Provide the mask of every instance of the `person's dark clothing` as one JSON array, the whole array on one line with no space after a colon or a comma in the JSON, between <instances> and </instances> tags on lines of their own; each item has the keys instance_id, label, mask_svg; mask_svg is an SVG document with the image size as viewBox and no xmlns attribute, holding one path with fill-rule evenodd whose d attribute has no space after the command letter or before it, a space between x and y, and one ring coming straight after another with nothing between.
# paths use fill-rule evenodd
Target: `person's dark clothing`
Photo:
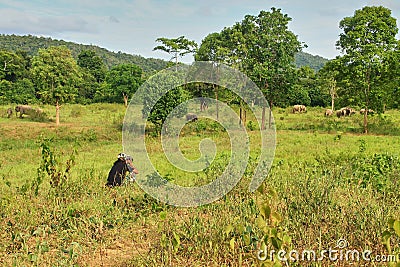
<instances>
[{"instance_id":1,"label":"person's dark clothing","mask_svg":"<svg viewBox=\"0 0 400 267\"><path fill-rule=\"evenodd\" d=\"M126 173L128 170L128 168L126 162L123 160L118 159L118 160L114 162L114 164L111 169L109 173L106 186L120 186L125 178Z\"/></svg>"}]
</instances>

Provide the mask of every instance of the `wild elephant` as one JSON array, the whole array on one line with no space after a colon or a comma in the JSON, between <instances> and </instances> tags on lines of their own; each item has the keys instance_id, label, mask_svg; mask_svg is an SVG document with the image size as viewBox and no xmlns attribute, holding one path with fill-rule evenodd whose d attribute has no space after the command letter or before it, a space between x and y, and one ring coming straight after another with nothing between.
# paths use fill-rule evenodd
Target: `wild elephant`
<instances>
[{"instance_id":1,"label":"wild elephant","mask_svg":"<svg viewBox=\"0 0 400 267\"><path fill-rule=\"evenodd\" d=\"M374 114L374 110L370 109L368 109L367 114L368 115L373 115ZM364 114L366 110L366 108L365 110L364 108L360 110L360 114Z\"/></svg>"},{"instance_id":2,"label":"wild elephant","mask_svg":"<svg viewBox=\"0 0 400 267\"><path fill-rule=\"evenodd\" d=\"M325 114L326 117L334 115L333 114L333 110L329 109L326 109Z\"/></svg>"},{"instance_id":3,"label":"wild elephant","mask_svg":"<svg viewBox=\"0 0 400 267\"><path fill-rule=\"evenodd\" d=\"M343 116L344 116L343 111L342 109L338 110L336 112L337 117L339 118Z\"/></svg>"},{"instance_id":4,"label":"wild elephant","mask_svg":"<svg viewBox=\"0 0 400 267\"><path fill-rule=\"evenodd\" d=\"M306 106L304 105L294 105L292 111L294 113L299 112L297 113L307 112Z\"/></svg>"},{"instance_id":5,"label":"wild elephant","mask_svg":"<svg viewBox=\"0 0 400 267\"><path fill-rule=\"evenodd\" d=\"M13 112L12 108L8 108L6 112L7 114L7 118L10 118L11 117Z\"/></svg>"},{"instance_id":6,"label":"wild elephant","mask_svg":"<svg viewBox=\"0 0 400 267\"><path fill-rule=\"evenodd\" d=\"M41 115L43 113L43 109L39 108L37 108L35 109L36 115Z\"/></svg>"},{"instance_id":7,"label":"wild elephant","mask_svg":"<svg viewBox=\"0 0 400 267\"><path fill-rule=\"evenodd\" d=\"M20 114L19 118L20 117L21 119L23 114L28 115L33 111L32 107L28 105L18 105L15 107L16 115L17 116L18 116L18 111Z\"/></svg>"},{"instance_id":8,"label":"wild elephant","mask_svg":"<svg viewBox=\"0 0 400 267\"><path fill-rule=\"evenodd\" d=\"M292 109L292 113L300 112L300 105L294 105Z\"/></svg>"},{"instance_id":9,"label":"wild elephant","mask_svg":"<svg viewBox=\"0 0 400 267\"><path fill-rule=\"evenodd\" d=\"M198 119L197 115L193 113L190 113L186 114L186 120L189 121L197 121Z\"/></svg>"},{"instance_id":10,"label":"wild elephant","mask_svg":"<svg viewBox=\"0 0 400 267\"><path fill-rule=\"evenodd\" d=\"M347 108L346 111L347 115L350 116L354 114L356 114L356 110L352 108Z\"/></svg>"},{"instance_id":11,"label":"wild elephant","mask_svg":"<svg viewBox=\"0 0 400 267\"><path fill-rule=\"evenodd\" d=\"M353 108L347 107L343 107L345 108L342 108L336 112L337 117L339 118L343 116L351 116L351 115L356 113L356 112Z\"/></svg>"}]
</instances>

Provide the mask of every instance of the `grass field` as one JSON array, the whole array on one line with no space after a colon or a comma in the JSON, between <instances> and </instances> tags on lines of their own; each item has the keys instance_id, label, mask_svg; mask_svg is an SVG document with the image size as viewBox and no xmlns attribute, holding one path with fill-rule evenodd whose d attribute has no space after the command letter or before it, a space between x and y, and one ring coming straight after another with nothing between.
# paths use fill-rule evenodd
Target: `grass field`
<instances>
[{"instance_id":1,"label":"grass field","mask_svg":"<svg viewBox=\"0 0 400 267\"><path fill-rule=\"evenodd\" d=\"M362 115L358 114L346 118L324 117L322 108L312 108L305 114L291 114L290 109L276 108L274 114L277 131L277 145L272 169L257 192L251 194L247 189L258 152L258 143L252 143L249 164L244 176L237 186L223 198L211 204L193 208L179 208L163 204L150 197L136 184L110 189L104 187L108 172L122 148L122 126L125 110L121 104L94 104L90 105L64 105L61 110L61 126L56 128L53 121L54 107L43 106L48 118L38 120L0 117L0 263L4 266L321 266L400 266L400 111L390 110L383 114L370 117L368 135L362 134ZM174 183L184 185L203 184L214 179L226 165L226 155L230 149L227 135L216 128L210 129L200 120L187 126L180 141L183 153L190 159L198 156L198 143L205 137L213 137L219 150L215 161L207 171L199 174L186 174L173 169L164 157L158 139L150 136L148 144L151 157L161 173L175 178ZM269 251L319 251L330 248L357 251L372 251L371 257L378 255L388 256L391 263L350 260L308 260L304 259L281 261L277 258L262 260L257 259L257 252L264 247ZM247 130L251 138L257 136L257 130L252 130L251 122ZM0 112L4 113L8 106L0 106Z\"/></svg>"}]
</instances>

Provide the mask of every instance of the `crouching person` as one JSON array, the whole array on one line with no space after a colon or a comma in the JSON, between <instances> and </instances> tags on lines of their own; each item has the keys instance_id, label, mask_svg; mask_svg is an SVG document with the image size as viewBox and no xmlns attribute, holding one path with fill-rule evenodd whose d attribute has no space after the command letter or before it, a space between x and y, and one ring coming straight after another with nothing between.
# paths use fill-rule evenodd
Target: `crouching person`
<instances>
[{"instance_id":1,"label":"crouching person","mask_svg":"<svg viewBox=\"0 0 400 267\"><path fill-rule=\"evenodd\" d=\"M123 153L118 154L118 158L114 163L109 173L107 181L106 186L110 187L117 186L121 186L124 181L127 173L129 173L129 177L130 181L135 181L135 175L138 174L138 170L134 167L132 161L132 157Z\"/></svg>"}]
</instances>

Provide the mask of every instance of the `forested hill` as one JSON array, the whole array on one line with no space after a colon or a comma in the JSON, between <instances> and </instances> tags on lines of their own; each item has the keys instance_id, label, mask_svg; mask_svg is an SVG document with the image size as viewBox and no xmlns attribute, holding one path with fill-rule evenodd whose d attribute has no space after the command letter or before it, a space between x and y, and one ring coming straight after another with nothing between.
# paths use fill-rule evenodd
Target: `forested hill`
<instances>
[{"instance_id":1,"label":"forested hill","mask_svg":"<svg viewBox=\"0 0 400 267\"><path fill-rule=\"evenodd\" d=\"M40 37L29 35L24 36L14 35L8 35L0 34L0 50L6 50L15 51L20 50L25 51L31 56L35 55L40 48L46 48L50 46L66 45L71 51L73 56L76 58L79 53L83 50L92 50L103 59L106 65L110 67L123 63L133 63L141 67L143 71L149 73L154 71L158 71L165 68L167 66L168 62L161 59L148 58L138 55L134 55L121 52L113 52L95 45L87 45L44 37ZM297 67L308 66L315 70L319 70L328 60L319 56L315 56L304 52L301 52L296 55L296 61L295 63Z\"/></svg>"},{"instance_id":2,"label":"forested hill","mask_svg":"<svg viewBox=\"0 0 400 267\"><path fill-rule=\"evenodd\" d=\"M308 53L302 52L300 52L295 55L295 59L296 67L307 66L317 71L323 67L324 65L328 60L328 59L322 57L317 55L312 55Z\"/></svg>"},{"instance_id":3,"label":"forested hill","mask_svg":"<svg viewBox=\"0 0 400 267\"><path fill-rule=\"evenodd\" d=\"M0 34L0 50L6 50L15 51L19 50L26 51L28 55L35 56L40 48L47 48L51 46L57 46L64 45L70 49L73 57L77 58L79 53L84 50L92 50L103 59L105 64L109 67L124 63L132 63L141 67L147 73L164 69L167 66L168 62L160 59L150 58L146 58L138 55L134 55L121 52L113 52L95 45L86 45L43 37L38 37L30 35L25 36L13 35L8 35Z\"/></svg>"}]
</instances>

